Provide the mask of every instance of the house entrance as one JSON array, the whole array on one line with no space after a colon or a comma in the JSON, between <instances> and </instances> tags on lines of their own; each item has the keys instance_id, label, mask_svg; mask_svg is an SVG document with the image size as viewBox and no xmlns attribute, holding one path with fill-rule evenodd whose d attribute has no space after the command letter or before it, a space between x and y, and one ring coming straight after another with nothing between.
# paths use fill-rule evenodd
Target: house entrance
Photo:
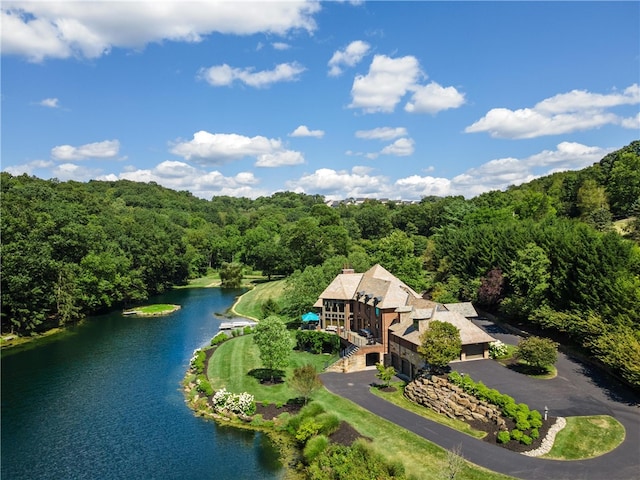
<instances>
[{"instance_id":1,"label":"house entrance","mask_svg":"<svg viewBox=\"0 0 640 480\"><path fill-rule=\"evenodd\" d=\"M409 361L405 359L401 359L401 372L402 374L408 376L406 377L412 378L412 366L410 362Z\"/></svg>"}]
</instances>

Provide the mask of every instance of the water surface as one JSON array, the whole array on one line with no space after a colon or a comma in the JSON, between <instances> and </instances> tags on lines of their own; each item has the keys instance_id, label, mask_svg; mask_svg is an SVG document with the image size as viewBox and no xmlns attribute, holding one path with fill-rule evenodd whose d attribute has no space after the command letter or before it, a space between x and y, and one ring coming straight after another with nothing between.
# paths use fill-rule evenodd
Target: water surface
<instances>
[{"instance_id":1,"label":"water surface","mask_svg":"<svg viewBox=\"0 0 640 480\"><path fill-rule=\"evenodd\" d=\"M1 474L4 479L272 479L281 478L283 471L277 460L277 452L266 436L260 433L222 427L198 417L186 406L180 384L194 349L204 346L217 332L221 320L214 313L226 311L240 291L231 291L214 288L179 290L154 298L153 303L174 303L182 305L182 309L167 317L144 318L123 317L120 312L93 318L63 334L21 351L4 353L2 360Z\"/></svg>"}]
</instances>

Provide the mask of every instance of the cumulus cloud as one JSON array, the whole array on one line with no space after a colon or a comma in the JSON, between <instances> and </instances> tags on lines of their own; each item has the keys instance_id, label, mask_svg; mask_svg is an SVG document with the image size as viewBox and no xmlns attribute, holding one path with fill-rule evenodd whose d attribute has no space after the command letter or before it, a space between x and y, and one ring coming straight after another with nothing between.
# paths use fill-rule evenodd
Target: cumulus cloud
<instances>
[{"instance_id":1,"label":"cumulus cloud","mask_svg":"<svg viewBox=\"0 0 640 480\"><path fill-rule=\"evenodd\" d=\"M461 107L465 102L465 96L452 86L443 87L434 81L426 85L418 87L414 93L410 101L405 106L405 111L412 113L424 113L435 114L443 110Z\"/></svg>"},{"instance_id":2,"label":"cumulus cloud","mask_svg":"<svg viewBox=\"0 0 640 480\"><path fill-rule=\"evenodd\" d=\"M362 130L356 131L355 136L362 139L376 139L388 141L400 137L406 136L407 132L406 128L402 127L379 127L374 129L368 130Z\"/></svg>"},{"instance_id":3,"label":"cumulus cloud","mask_svg":"<svg viewBox=\"0 0 640 480\"><path fill-rule=\"evenodd\" d=\"M477 167L470 169L451 178L440 177L432 175L413 175L392 181L388 177L374 174L371 167L355 167L350 171L345 170L339 171L325 168L306 175L297 180L288 182L288 186L298 192L323 194L330 199L343 199L353 197L386 198L410 200L418 200L426 196L462 195L469 198L491 190L503 190L512 185L519 185L541 176L564 170L577 170L597 162L608 153L614 150L568 142L562 142L552 150L546 150L524 158L516 158L512 157L493 159Z\"/></svg>"},{"instance_id":4,"label":"cumulus cloud","mask_svg":"<svg viewBox=\"0 0 640 480\"><path fill-rule=\"evenodd\" d=\"M288 135L294 137L307 137L322 138L325 133L323 130L311 130L305 125L299 125L293 132Z\"/></svg>"},{"instance_id":5,"label":"cumulus cloud","mask_svg":"<svg viewBox=\"0 0 640 480\"><path fill-rule=\"evenodd\" d=\"M532 138L549 135L556 135L597 128L610 124L616 124L628 128L633 128L633 120L622 118L607 110L615 107L640 103L640 88L637 84L633 84L621 92L615 92L608 94L593 93L582 90L574 90L570 92L556 95L543 100L531 108L512 110L505 108L493 108L483 117L465 129L466 133L488 132L492 137L517 139Z\"/></svg>"},{"instance_id":6,"label":"cumulus cloud","mask_svg":"<svg viewBox=\"0 0 640 480\"><path fill-rule=\"evenodd\" d=\"M329 69L328 76L340 76L343 72L343 67L352 67L359 63L370 50L370 45L364 41L359 40L351 42L344 50L337 50L328 62Z\"/></svg>"},{"instance_id":7,"label":"cumulus cloud","mask_svg":"<svg viewBox=\"0 0 640 480\"><path fill-rule=\"evenodd\" d=\"M380 153L383 155L404 156L408 156L414 153L414 143L413 139L409 138L400 138L393 143L383 148Z\"/></svg>"},{"instance_id":8,"label":"cumulus cloud","mask_svg":"<svg viewBox=\"0 0 640 480\"><path fill-rule=\"evenodd\" d=\"M97 180L110 180L125 179L140 182L154 182L171 189L178 190L187 190L199 197L208 199L215 195L223 195L254 198L268 193L255 187L259 182L252 172L241 172L233 176L226 176L218 171L209 171L196 168L184 162L178 161L164 161L150 169L140 169L131 167L118 175L112 174L100 176Z\"/></svg>"},{"instance_id":9,"label":"cumulus cloud","mask_svg":"<svg viewBox=\"0 0 640 480\"><path fill-rule=\"evenodd\" d=\"M257 159L256 166L271 167L303 163L304 159L301 153L285 149L279 139L269 139L262 136L248 137L236 134L211 133L204 131L194 133L192 140L176 142L170 152L189 160L193 160L203 163L220 164L241 159L247 157L253 157Z\"/></svg>"},{"instance_id":10,"label":"cumulus cloud","mask_svg":"<svg viewBox=\"0 0 640 480\"><path fill-rule=\"evenodd\" d=\"M71 163L63 163L55 166L51 169L52 176L62 181L72 180L84 182L96 177L101 173L101 169L91 168L86 166L82 166Z\"/></svg>"},{"instance_id":11,"label":"cumulus cloud","mask_svg":"<svg viewBox=\"0 0 640 480\"><path fill-rule=\"evenodd\" d=\"M58 108L60 107L58 98L46 98L37 103L39 104L38 105L49 108Z\"/></svg>"},{"instance_id":12,"label":"cumulus cloud","mask_svg":"<svg viewBox=\"0 0 640 480\"><path fill-rule=\"evenodd\" d=\"M54 162L47 160L35 160L24 164L20 164L6 167L2 170L16 176L24 174L33 175L36 170L46 169L52 167L54 164Z\"/></svg>"},{"instance_id":13,"label":"cumulus cloud","mask_svg":"<svg viewBox=\"0 0 640 480\"><path fill-rule=\"evenodd\" d=\"M3 54L14 54L27 57L30 61L40 62L46 58L64 58L75 57L96 58L108 53L113 48L128 48L139 49L150 43L165 41L198 42L213 32L225 34L246 35L261 33L284 35L295 30L312 32L317 28L313 16L320 11L320 3L315 1L295 0L284 2L254 2L249 9L244 2L199 2L195 3L171 0L159 2L142 0L117 2L87 2L45 1L29 2L6 1L1 5L2 24L1 39Z\"/></svg>"},{"instance_id":14,"label":"cumulus cloud","mask_svg":"<svg viewBox=\"0 0 640 480\"><path fill-rule=\"evenodd\" d=\"M69 145L62 145L52 148L51 153L52 157L60 161L74 161L83 160L91 158L102 159L113 158L118 155L120 144L118 140L105 140L105 141L86 144L77 147Z\"/></svg>"},{"instance_id":15,"label":"cumulus cloud","mask_svg":"<svg viewBox=\"0 0 640 480\"><path fill-rule=\"evenodd\" d=\"M304 67L296 62L291 63L285 63L277 65L273 70L267 70L255 72L253 68L249 67L245 68L238 68L232 67L226 64L201 69L198 74L198 78L203 79L213 86L230 86L236 81L255 88L266 88L275 83L297 81L302 73L306 70Z\"/></svg>"},{"instance_id":16,"label":"cumulus cloud","mask_svg":"<svg viewBox=\"0 0 640 480\"><path fill-rule=\"evenodd\" d=\"M427 77L421 70L418 60L412 56L393 58L383 55L375 55L367 75L356 76L354 80L351 93L353 102L348 107L362 109L365 113L384 112L393 112L396 106L407 94L412 92L412 96L403 109L410 113L426 113L435 114L443 110L459 107L465 103L465 96L454 87L444 87L434 82L422 86L419 81Z\"/></svg>"},{"instance_id":17,"label":"cumulus cloud","mask_svg":"<svg viewBox=\"0 0 640 480\"><path fill-rule=\"evenodd\" d=\"M407 92L415 87L417 81L421 74L417 59L411 55L399 58L393 58L383 55L375 55L371 64L367 75L359 75L355 77L351 92L353 98L349 108L361 108L365 113L384 112L392 112L396 106Z\"/></svg>"},{"instance_id":18,"label":"cumulus cloud","mask_svg":"<svg viewBox=\"0 0 640 480\"><path fill-rule=\"evenodd\" d=\"M375 197L388 190L388 179L383 176L378 176L369 174L369 169L354 167L351 171L345 170L338 171L333 169L325 168L321 168L310 174L304 175L300 179L287 182L287 186L294 191L303 192L312 192L321 194L331 199L337 199L353 197Z\"/></svg>"}]
</instances>

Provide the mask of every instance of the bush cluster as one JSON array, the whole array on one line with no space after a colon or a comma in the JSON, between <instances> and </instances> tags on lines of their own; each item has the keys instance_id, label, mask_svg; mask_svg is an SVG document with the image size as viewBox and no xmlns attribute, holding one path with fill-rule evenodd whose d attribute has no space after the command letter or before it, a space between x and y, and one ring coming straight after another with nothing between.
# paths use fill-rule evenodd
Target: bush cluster
<instances>
[{"instance_id":1,"label":"bush cluster","mask_svg":"<svg viewBox=\"0 0 640 480\"><path fill-rule=\"evenodd\" d=\"M210 345L213 346L219 345L228 339L228 336L223 332L219 332L218 334L211 339Z\"/></svg>"},{"instance_id":2,"label":"bush cluster","mask_svg":"<svg viewBox=\"0 0 640 480\"><path fill-rule=\"evenodd\" d=\"M216 411L220 412L224 412L224 411L242 415L253 415L256 411L256 403L253 395L245 392L240 394L229 393L224 387L213 394L212 402Z\"/></svg>"},{"instance_id":3,"label":"bush cluster","mask_svg":"<svg viewBox=\"0 0 640 480\"><path fill-rule=\"evenodd\" d=\"M515 422L516 428L510 432L499 432L498 437L498 443L507 443L509 438L522 443L526 445L530 445L534 439L538 438L539 434L538 430L542 425L542 415L536 410L530 410L528 406L523 403L517 404L513 398L494 389L489 388L481 382L475 382L468 375L462 376L459 372L453 371L448 376L449 381L453 384L462 388L464 392L488 403L498 406L501 410L504 416L511 419Z\"/></svg>"},{"instance_id":4,"label":"bush cluster","mask_svg":"<svg viewBox=\"0 0 640 480\"><path fill-rule=\"evenodd\" d=\"M195 370L196 374L203 374L205 366L204 364L206 359L206 353L202 350L195 350L190 362L192 368Z\"/></svg>"},{"instance_id":5,"label":"bush cluster","mask_svg":"<svg viewBox=\"0 0 640 480\"><path fill-rule=\"evenodd\" d=\"M314 354L327 353L333 354L338 352L340 348L340 339L338 335L319 331L309 330L298 330L296 333L296 349L301 350L309 351Z\"/></svg>"},{"instance_id":6,"label":"bush cluster","mask_svg":"<svg viewBox=\"0 0 640 480\"><path fill-rule=\"evenodd\" d=\"M492 359L496 359L505 357L509 351L507 345L499 340L495 341L490 343L489 346L489 354Z\"/></svg>"}]
</instances>

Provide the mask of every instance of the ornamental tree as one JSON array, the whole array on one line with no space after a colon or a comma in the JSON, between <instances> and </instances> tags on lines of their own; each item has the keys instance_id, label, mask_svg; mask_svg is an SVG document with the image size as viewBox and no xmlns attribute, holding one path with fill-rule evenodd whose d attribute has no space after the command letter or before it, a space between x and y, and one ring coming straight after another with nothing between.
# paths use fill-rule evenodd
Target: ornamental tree
<instances>
[{"instance_id":1,"label":"ornamental tree","mask_svg":"<svg viewBox=\"0 0 640 480\"><path fill-rule=\"evenodd\" d=\"M284 322L279 317L271 316L259 322L256 326L253 339L259 350L259 355L265 368L270 370L272 384L274 380L274 370L279 369L283 369L288 366L291 353L295 343L292 337L288 331Z\"/></svg>"},{"instance_id":2,"label":"ornamental tree","mask_svg":"<svg viewBox=\"0 0 640 480\"><path fill-rule=\"evenodd\" d=\"M421 344L418 348L418 352L422 355L426 363L437 370L444 370L451 361L459 357L461 352L462 346L459 329L450 323L434 320L429 323L429 327L420 337Z\"/></svg>"},{"instance_id":3,"label":"ornamental tree","mask_svg":"<svg viewBox=\"0 0 640 480\"><path fill-rule=\"evenodd\" d=\"M549 339L533 336L524 339L519 342L516 357L520 360L524 361L535 368L543 370L557 361L557 350L558 344Z\"/></svg>"},{"instance_id":4,"label":"ornamental tree","mask_svg":"<svg viewBox=\"0 0 640 480\"><path fill-rule=\"evenodd\" d=\"M310 396L318 389L322 386L322 384L319 378L316 370L313 365L308 364L295 369L294 368L293 375L289 381L291 387L304 398L304 403L306 405Z\"/></svg>"},{"instance_id":5,"label":"ornamental tree","mask_svg":"<svg viewBox=\"0 0 640 480\"><path fill-rule=\"evenodd\" d=\"M389 387L390 382L393 377L396 373L395 368L392 366L385 367L383 362L381 362L376 364L376 368L378 372L375 376L384 383L385 387Z\"/></svg>"}]
</instances>

